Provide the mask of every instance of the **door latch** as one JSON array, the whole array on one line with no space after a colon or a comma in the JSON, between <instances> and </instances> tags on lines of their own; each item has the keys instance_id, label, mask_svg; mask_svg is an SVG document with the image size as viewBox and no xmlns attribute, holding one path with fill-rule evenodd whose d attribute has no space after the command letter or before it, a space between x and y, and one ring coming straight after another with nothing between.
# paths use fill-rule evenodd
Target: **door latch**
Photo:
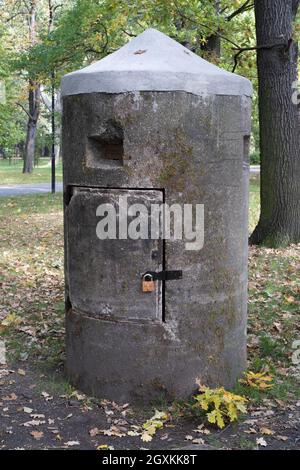
<instances>
[{"instance_id":1,"label":"door latch","mask_svg":"<svg viewBox=\"0 0 300 470\"><path fill-rule=\"evenodd\" d=\"M154 282L155 281L166 281L182 279L182 270L165 270L158 272L148 271L145 273L143 277L148 274L152 276Z\"/></svg>"}]
</instances>

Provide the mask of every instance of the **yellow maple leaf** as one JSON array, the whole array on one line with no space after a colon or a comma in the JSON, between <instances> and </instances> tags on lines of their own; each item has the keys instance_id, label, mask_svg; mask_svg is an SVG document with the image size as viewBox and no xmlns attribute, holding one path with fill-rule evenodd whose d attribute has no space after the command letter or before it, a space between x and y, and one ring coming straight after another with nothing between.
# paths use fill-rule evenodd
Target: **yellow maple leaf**
<instances>
[{"instance_id":1,"label":"yellow maple leaf","mask_svg":"<svg viewBox=\"0 0 300 470\"><path fill-rule=\"evenodd\" d=\"M241 383L260 390L264 390L272 388L275 385L271 382L273 382L273 378L271 375L267 375L267 373L262 371L262 372L255 373L251 371L247 371L249 372L246 372L243 379L240 379L240 383Z\"/></svg>"},{"instance_id":2,"label":"yellow maple leaf","mask_svg":"<svg viewBox=\"0 0 300 470\"><path fill-rule=\"evenodd\" d=\"M152 436L147 432L143 432L141 436L141 440L145 442L148 442L152 441Z\"/></svg>"}]
</instances>

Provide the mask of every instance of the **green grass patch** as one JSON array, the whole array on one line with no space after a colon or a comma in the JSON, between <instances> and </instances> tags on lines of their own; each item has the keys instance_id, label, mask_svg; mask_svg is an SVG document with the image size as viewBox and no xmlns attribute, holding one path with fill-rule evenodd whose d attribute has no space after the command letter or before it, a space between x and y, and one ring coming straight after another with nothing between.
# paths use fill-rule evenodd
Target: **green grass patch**
<instances>
[{"instance_id":1,"label":"green grass patch","mask_svg":"<svg viewBox=\"0 0 300 470\"><path fill-rule=\"evenodd\" d=\"M16 161L11 161L11 163L7 160L0 160L0 185L7 185L39 183L46 183L51 181L51 165L49 165L49 159L41 159L31 174L22 174L23 165L23 161L20 160ZM56 182L62 182L62 166L61 161L56 167Z\"/></svg>"},{"instance_id":2,"label":"green grass patch","mask_svg":"<svg viewBox=\"0 0 300 470\"><path fill-rule=\"evenodd\" d=\"M6 217L19 216L24 219L28 217L33 214L45 214L53 212L62 211L62 193L53 194L49 193L50 194L42 194L26 195L11 197L1 197L0 202L0 217Z\"/></svg>"}]
</instances>

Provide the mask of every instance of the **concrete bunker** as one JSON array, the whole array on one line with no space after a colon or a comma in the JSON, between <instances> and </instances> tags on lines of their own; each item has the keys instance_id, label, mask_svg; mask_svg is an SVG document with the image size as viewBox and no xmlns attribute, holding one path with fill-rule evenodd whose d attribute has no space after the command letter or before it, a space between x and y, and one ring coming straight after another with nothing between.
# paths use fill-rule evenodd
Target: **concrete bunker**
<instances>
[{"instance_id":1,"label":"concrete bunker","mask_svg":"<svg viewBox=\"0 0 300 470\"><path fill-rule=\"evenodd\" d=\"M168 398L189 396L194 390L196 377L208 385L232 386L246 366L248 173L248 161L252 86L246 79L227 72L205 61L155 29L149 29L112 54L85 69L66 75L62 81L63 111L63 149L65 212L65 248L67 372L72 382L84 391L97 396L122 401L148 401L164 393ZM149 231L146 237L127 238L119 227L116 238L98 238L99 224L106 216L104 209L117 211L115 216L120 222L120 200L122 208L127 203L128 226L134 219L134 208L145 207L144 222L148 221L152 204L204 205L204 242L202 250L187 250L185 238L165 239L159 228L155 238ZM148 291L143 289L143 281L149 282ZM150 278L144 278L145 273L151 273Z\"/></svg>"}]
</instances>

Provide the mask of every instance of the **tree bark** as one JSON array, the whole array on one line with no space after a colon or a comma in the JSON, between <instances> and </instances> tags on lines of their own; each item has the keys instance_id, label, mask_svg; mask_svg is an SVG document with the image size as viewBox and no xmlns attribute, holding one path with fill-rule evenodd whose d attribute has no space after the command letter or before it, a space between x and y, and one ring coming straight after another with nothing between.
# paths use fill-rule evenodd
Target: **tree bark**
<instances>
[{"instance_id":1,"label":"tree bark","mask_svg":"<svg viewBox=\"0 0 300 470\"><path fill-rule=\"evenodd\" d=\"M23 167L23 173L31 173L34 167L35 147L37 129L37 125L40 109L40 85L35 83L30 80L29 83L29 113L27 127L27 132L25 150L25 155Z\"/></svg>"},{"instance_id":2,"label":"tree bark","mask_svg":"<svg viewBox=\"0 0 300 470\"><path fill-rule=\"evenodd\" d=\"M300 147L298 113L297 107L292 100L292 85L297 79L297 66L298 48L293 37L293 23L299 4L299 0L255 0L256 33L257 37L257 57L259 96L260 141L261 163L261 210L259 222L250 238L250 244L262 244L275 247L300 242Z\"/></svg>"},{"instance_id":3,"label":"tree bark","mask_svg":"<svg viewBox=\"0 0 300 470\"><path fill-rule=\"evenodd\" d=\"M23 166L23 173L30 173L33 171L34 163L35 148L37 125L40 109L40 84L34 82L33 80L29 79L28 105L29 105L27 129L24 163ZM29 41L31 46L36 45L36 20L37 0L30 0L28 7L28 23Z\"/></svg>"}]
</instances>

